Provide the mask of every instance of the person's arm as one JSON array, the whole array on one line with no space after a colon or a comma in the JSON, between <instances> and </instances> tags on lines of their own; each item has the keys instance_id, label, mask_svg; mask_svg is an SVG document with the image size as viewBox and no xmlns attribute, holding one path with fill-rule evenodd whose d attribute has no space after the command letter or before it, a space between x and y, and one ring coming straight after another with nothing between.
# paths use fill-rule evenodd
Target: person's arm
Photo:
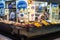
<instances>
[{"instance_id":1,"label":"person's arm","mask_svg":"<svg viewBox=\"0 0 60 40\"><path fill-rule=\"evenodd\" d=\"M42 18L42 14L40 14L38 18L38 22L40 22L42 20L41 16Z\"/></svg>"}]
</instances>

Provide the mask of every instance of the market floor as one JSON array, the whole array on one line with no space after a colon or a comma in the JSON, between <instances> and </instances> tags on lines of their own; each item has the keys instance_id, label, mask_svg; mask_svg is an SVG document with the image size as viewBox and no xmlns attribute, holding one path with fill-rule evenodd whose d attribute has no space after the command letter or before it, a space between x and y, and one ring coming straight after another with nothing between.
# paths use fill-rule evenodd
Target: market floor
<instances>
[{"instance_id":1,"label":"market floor","mask_svg":"<svg viewBox=\"0 0 60 40\"><path fill-rule=\"evenodd\" d=\"M0 40L13 40L5 36L0 34Z\"/></svg>"},{"instance_id":2,"label":"market floor","mask_svg":"<svg viewBox=\"0 0 60 40\"><path fill-rule=\"evenodd\" d=\"M53 39L56 40L60 40L60 38L55 38L57 39Z\"/></svg>"}]
</instances>

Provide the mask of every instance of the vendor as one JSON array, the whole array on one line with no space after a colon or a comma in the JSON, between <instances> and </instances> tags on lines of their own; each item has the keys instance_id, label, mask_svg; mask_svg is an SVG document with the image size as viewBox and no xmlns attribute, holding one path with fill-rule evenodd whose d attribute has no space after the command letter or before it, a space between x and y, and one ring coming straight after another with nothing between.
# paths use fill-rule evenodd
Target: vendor
<instances>
[{"instance_id":1,"label":"vendor","mask_svg":"<svg viewBox=\"0 0 60 40\"><path fill-rule=\"evenodd\" d=\"M38 17L38 22L41 22L41 20L46 20L46 17L45 12L44 12L40 13L40 15Z\"/></svg>"},{"instance_id":2,"label":"vendor","mask_svg":"<svg viewBox=\"0 0 60 40\"><path fill-rule=\"evenodd\" d=\"M13 10L10 14L10 19L11 21L15 21L15 12Z\"/></svg>"},{"instance_id":3,"label":"vendor","mask_svg":"<svg viewBox=\"0 0 60 40\"><path fill-rule=\"evenodd\" d=\"M39 14L41 15L38 16L38 22L41 22L41 20L49 20L49 13L47 9L45 8L43 12Z\"/></svg>"}]
</instances>

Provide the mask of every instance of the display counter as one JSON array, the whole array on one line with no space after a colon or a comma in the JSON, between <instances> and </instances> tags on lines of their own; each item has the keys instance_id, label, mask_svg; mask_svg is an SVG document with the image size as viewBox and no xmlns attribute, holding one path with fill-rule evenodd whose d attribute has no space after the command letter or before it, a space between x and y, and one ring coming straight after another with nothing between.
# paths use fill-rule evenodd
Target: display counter
<instances>
[{"instance_id":1,"label":"display counter","mask_svg":"<svg viewBox=\"0 0 60 40\"><path fill-rule=\"evenodd\" d=\"M24 35L28 37L29 38L39 35L43 35L55 32L60 31L60 26L59 28L60 24L55 24L57 23L53 24L53 23L49 25L44 26L46 25L44 25L40 27L32 26L34 27L28 27L28 24L27 27L21 26L21 23L9 21L3 20L5 21L0 21L0 27L1 25L0 30L6 31L7 33L10 32L13 36L14 33L21 35ZM12 34L12 33L13 33L13 34Z\"/></svg>"}]
</instances>

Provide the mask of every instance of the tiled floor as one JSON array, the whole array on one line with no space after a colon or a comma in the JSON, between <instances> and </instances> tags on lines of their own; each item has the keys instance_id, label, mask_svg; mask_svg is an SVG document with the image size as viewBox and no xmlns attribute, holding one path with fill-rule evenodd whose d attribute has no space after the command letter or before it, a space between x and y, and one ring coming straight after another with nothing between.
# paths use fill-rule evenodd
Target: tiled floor
<instances>
[{"instance_id":1,"label":"tiled floor","mask_svg":"<svg viewBox=\"0 0 60 40\"><path fill-rule=\"evenodd\" d=\"M13 40L5 36L0 34L0 40Z\"/></svg>"}]
</instances>

